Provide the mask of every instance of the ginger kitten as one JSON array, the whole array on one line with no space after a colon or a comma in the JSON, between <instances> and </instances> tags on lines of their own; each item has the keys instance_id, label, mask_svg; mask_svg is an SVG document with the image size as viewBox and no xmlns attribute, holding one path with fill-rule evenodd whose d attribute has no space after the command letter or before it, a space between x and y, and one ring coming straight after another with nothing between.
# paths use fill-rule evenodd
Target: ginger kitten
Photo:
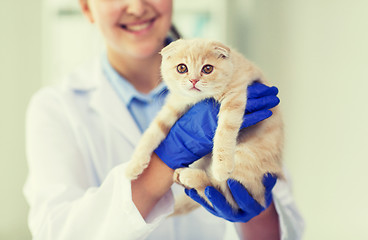
<instances>
[{"instance_id":1,"label":"ginger kitten","mask_svg":"<svg viewBox=\"0 0 368 240\"><path fill-rule=\"evenodd\" d=\"M270 173L280 178L283 178L281 157L283 145L283 124L278 107L272 108L273 116L255 125L239 131L242 122L247 100L247 87L255 81L267 84L268 83L258 68L238 52L218 42L200 39L186 40L180 39L170 44L161 51L162 58L161 71L162 77L170 91L165 105L143 135L127 167L126 174L129 179L136 179L149 164L150 156L166 136L173 124L194 104L206 98L213 98L221 104L218 116L218 126L213 140L214 144L213 151L194 163L188 168L176 169L173 180L187 188L195 188L200 195L205 199L204 190L206 186L213 186L222 192L234 209L238 208L225 181L230 178L240 182L261 205L265 205L263 179L264 174ZM174 214L181 214L192 210L197 204L186 196L177 201Z\"/></svg>"}]
</instances>

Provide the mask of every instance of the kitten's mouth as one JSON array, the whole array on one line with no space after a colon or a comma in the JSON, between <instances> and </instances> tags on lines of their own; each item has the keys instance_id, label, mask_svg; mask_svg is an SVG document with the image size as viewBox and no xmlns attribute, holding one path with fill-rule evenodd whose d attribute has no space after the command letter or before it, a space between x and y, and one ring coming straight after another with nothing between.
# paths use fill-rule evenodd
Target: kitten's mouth
<instances>
[{"instance_id":1,"label":"kitten's mouth","mask_svg":"<svg viewBox=\"0 0 368 240\"><path fill-rule=\"evenodd\" d=\"M201 90L193 86L193 87L188 90L192 91L196 91L201 92Z\"/></svg>"}]
</instances>

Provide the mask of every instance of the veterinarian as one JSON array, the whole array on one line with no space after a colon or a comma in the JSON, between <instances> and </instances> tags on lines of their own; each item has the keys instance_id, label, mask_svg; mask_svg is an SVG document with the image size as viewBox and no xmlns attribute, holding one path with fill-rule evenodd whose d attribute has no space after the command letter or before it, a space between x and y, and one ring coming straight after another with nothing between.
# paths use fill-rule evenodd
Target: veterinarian
<instances>
[{"instance_id":1,"label":"veterinarian","mask_svg":"<svg viewBox=\"0 0 368 240\"><path fill-rule=\"evenodd\" d=\"M151 163L137 180L130 182L124 176L124 169L141 135L162 105L167 92L165 84L159 82L159 68L161 59L158 53L167 42L171 27L172 0L79 0L84 15L100 30L106 45L105 53L70 74L60 85L41 89L33 97L28 108L26 130L27 155L29 170L24 192L30 206L29 225L33 238L39 240L57 240L168 239L269 239L300 239L303 228L303 222L293 202L288 181L277 180L270 175L265 175L264 182L266 190L267 208L263 208L247 193L246 189L236 182L229 180L228 184L241 210L235 213L228 205L221 194L210 186L205 192L214 206L210 206L192 189L185 190L186 194L203 206L187 215L170 217L174 206L174 197L184 193L184 189L174 184L172 178L174 169L182 165L188 165L211 150L209 145L205 143L216 127L216 104L198 104L181 118L181 127L175 125L158 150L153 154ZM248 110L244 116L244 127L252 125L270 116L269 109L278 104L277 88L256 84L249 88ZM179 134L194 129L203 129L202 133L185 135ZM196 149L186 149L186 144L195 142Z\"/></svg>"}]
</instances>

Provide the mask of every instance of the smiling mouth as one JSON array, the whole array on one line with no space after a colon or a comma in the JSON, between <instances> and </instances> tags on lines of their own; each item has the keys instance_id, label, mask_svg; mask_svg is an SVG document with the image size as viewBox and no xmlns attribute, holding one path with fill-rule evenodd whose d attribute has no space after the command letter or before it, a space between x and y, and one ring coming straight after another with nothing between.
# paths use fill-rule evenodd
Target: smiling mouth
<instances>
[{"instance_id":1,"label":"smiling mouth","mask_svg":"<svg viewBox=\"0 0 368 240\"><path fill-rule=\"evenodd\" d=\"M155 18L149 20L137 23L127 24L120 24L121 28L130 32L137 32L150 28L155 20Z\"/></svg>"}]
</instances>

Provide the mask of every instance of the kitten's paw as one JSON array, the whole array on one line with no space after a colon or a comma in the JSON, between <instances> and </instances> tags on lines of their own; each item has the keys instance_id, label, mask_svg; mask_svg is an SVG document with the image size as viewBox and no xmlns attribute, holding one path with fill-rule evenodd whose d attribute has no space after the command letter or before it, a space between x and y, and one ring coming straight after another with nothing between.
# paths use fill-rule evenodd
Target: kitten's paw
<instances>
[{"instance_id":1,"label":"kitten's paw","mask_svg":"<svg viewBox=\"0 0 368 240\"><path fill-rule=\"evenodd\" d=\"M174 173L174 181L179 184L184 186L186 188L194 188L199 189L204 187L210 184L210 183L206 174L203 170L198 169L184 168L179 168L181 169L176 169Z\"/></svg>"},{"instance_id":2,"label":"kitten's paw","mask_svg":"<svg viewBox=\"0 0 368 240\"><path fill-rule=\"evenodd\" d=\"M125 174L128 179L133 180L137 178L143 171L144 170L140 168L140 167L135 164L129 163L126 168L125 170Z\"/></svg>"},{"instance_id":3,"label":"kitten's paw","mask_svg":"<svg viewBox=\"0 0 368 240\"><path fill-rule=\"evenodd\" d=\"M137 179L140 174L147 168L148 164L139 164L135 162L131 161L133 162L129 162L125 170L125 174L128 179L133 180Z\"/></svg>"},{"instance_id":4,"label":"kitten's paw","mask_svg":"<svg viewBox=\"0 0 368 240\"><path fill-rule=\"evenodd\" d=\"M142 151L136 151L131 158L131 159L128 163L125 170L125 174L128 179L133 180L135 179L148 167L151 157L150 153Z\"/></svg>"},{"instance_id":5,"label":"kitten's paw","mask_svg":"<svg viewBox=\"0 0 368 240\"><path fill-rule=\"evenodd\" d=\"M193 188L193 186L192 186L194 182L193 180L193 176L190 175L192 175L191 172L184 168L180 168L175 170L173 178L175 182L185 187L186 188Z\"/></svg>"},{"instance_id":6,"label":"kitten's paw","mask_svg":"<svg viewBox=\"0 0 368 240\"><path fill-rule=\"evenodd\" d=\"M181 169L177 169L174 171L173 180L174 182L179 184L182 185L182 183L180 181L180 175Z\"/></svg>"}]
</instances>

